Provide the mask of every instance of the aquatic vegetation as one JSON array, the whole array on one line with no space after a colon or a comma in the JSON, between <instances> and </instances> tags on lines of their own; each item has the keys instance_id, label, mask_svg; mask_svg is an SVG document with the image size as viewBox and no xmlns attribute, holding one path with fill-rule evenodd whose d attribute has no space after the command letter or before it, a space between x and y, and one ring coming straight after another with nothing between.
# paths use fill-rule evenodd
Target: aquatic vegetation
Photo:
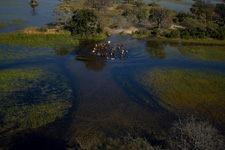
<instances>
[{"instance_id":1,"label":"aquatic vegetation","mask_svg":"<svg viewBox=\"0 0 225 150\"><path fill-rule=\"evenodd\" d=\"M40 56L53 56L54 53L52 49L50 48L31 48L16 46L1 46L1 48L0 53L1 51L0 58L1 64L7 63L11 63L20 60L25 60L29 59L31 60L35 60L35 58L39 58L40 60Z\"/></svg>"},{"instance_id":2,"label":"aquatic vegetation","mask_svg":"<svg viewBox=\"0 0 225 150\"><path fill-rule=\"evenodd\" d=\"M13 22L7 23L9 22L0 22L0 28L4 28L10 26L19 25L20 24L27 23L27 21L25 20L18 19L14 19Z\"/></svg>"},{"instance_id":3,"label":"aquatic vegetation","mask_svg":"<svg viewBox=\"0 0 225 150\"><path fill-rule=\"evenodd\" d=\"M188 114L193 114L200 117L213 120L220 125L223 125L225 122L225 112L224 114L225 103L224 99L225 95L224 91L225 87L225 82L224 73L208 70L181 69L175 68L161 68L157 69L153 69L149 71L144 74L136 76L136 80L142 84L145 88L147 92L154 96L154 100L166 109L172 112L181 116L184 116Z\"/></svg>"},{"instance_id":4,"label":"aquatic vegetation","mask_svg":"<svg viewBox=\"0 0 225 150\"><path fill-rule=\"evenodd\" d=\"M65 34L35 34L17 33L8 33L6 34L0 34L0 43L5 45L16 46L35 47L53 47L58 44L71 45L76 45L80 42L78 40L74 39L69 35Z\"/></svg>"},{"instance_id":5,"label":"aquatic vegetation","mask_svg":"<svg viewBox=\"0 0 225 150\"><path fill-rule=\"evenodd\" d=\"M61 77L56 74L50 73L42 70L24 69L8 69L0 71L0 108L0 132L6 131L13 128L17 129L34 128L38 127L43 126L54 121L59 118L61 118L66 114L71 106L71 94L72 90L68 86Z\"/></svg>"},{"instance_id":6,"label":"aquatic vegetation","mask_svg":"<svg viewBox=\"0 0 225 150\"><path fill-rule=\"evenodd\" d=\"M189 56L195 59L206 61L212 61L221 62L225 62L225 47L223 46L215 45L217 46L209 45L205 45L187 44L182 44L182 45L178 47L178 50L182 55Z\"/></svg>"}]
</instances>

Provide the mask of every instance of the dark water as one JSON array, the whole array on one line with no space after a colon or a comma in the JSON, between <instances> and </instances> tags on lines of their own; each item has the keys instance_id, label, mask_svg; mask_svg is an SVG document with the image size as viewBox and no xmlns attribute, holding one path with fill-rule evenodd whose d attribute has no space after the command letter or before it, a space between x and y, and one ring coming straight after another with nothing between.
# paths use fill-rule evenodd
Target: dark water
<instances>
[{"instance_id":1,"label":"dark water","mask_svg":"<svg viewBox=\"0 0 225 150\"><path fill-rule=\"evenodd\" d=\"M113 35L104 41L112 41L111 45L117 45L122 42L125 43L124 50L128 50L127 59L119 59L119 56L114 60L109 60L99 57L90 55L91 49L96 43L85 41L68 53L67 49L61 49L66 51L63 56L54 55L54 49L41 49L17 47L10 47L1 45L1 49L6 53L3 49L8 49L23 53L26 48L38 55L41 50L47 52L37 57L32 57L28 55L23 59L15 58L1 61L1 70L5 69L26 68L36 67L48 69L59 68L55 71L62 74L67 79L67 83L73 88L73 97L72 101L73 105L68 115L57 121L48 124L44 127L31 130L24 130L15 134L12 141L12 149L30 149L35 147L38 149L49 148L49 144L56 146L56 149L63 149L63 147L76 147L77 142L82 146L88 146L88 144L94 144L95 139L102 140L108 137L115 137L125 135L129 133L133 135L141 135L147 137L151 142L159 144L161 140L155 140L156 136L159 139L165 134L173 121L177 119L176 115L171 113L160 106L157 102L153 100L154 95L145 92L144 88L133 79L134 75L154 68L167 67L172 67L196 69L207 69L225 72L225 65L224 60L214 61L201 60L192 53L182 53L182 44L178 42L176 44L157 41L150 41L131 39L130 36L123 36ZM214 46L220 48L224 51L224 46ZM39 143L44 143L41 148ZM146 98L149 101L146 103Z\"/></svg>"},{"instance_id":2,"label":"dark water","mask_svg":"<svg viewBox=\"0 0 225 150\"><path fill-rule=\"evenodd\" d=\"M79 145L82 147L89 147L110 137L114 138L130 134L136 136L146 137L152 144L164 144L163 139L171 126L172 121L177 120L177 115L170 112L162 107L154 100L154 96L145 91L144 87L134 80L134 76L154 68L169 67L196 69L207 69L225 73L225 51L224 46L206 45L198 46L200 45L192 45L187 47L179 42L148 41L144 40L133 39L129 36L123 36L113 35L101 42L111 41L111 46L115 46L122 42L125 43L124 50L128 50L127 59L119 59L120 52L115 60L107 60L103 58L90 55L91 49L97 43L89 41L84 41L78 46L74 46L68 50L65 48L56 51L54 48L32 48L20 46L12 46L0 45L0 71L7 69L22 69L27 70L32 69L49 71L59 75L51 79L61 81L60 77L64 78L64 82L73 90L71 100L72 106L67 114L60 118L52 121L43 126L32 128L17 130L10 128L0 134L0 147L11 147L11 149L61 149L77 147ZM16 2L4 0L0 2L0 12L1 20L10 21L15 18L28 20L29 23L12 27L1 29L0 32L4 32L15 31L16 28L31 25L39 26L55 20L51 15L52 10L59 2L55 0L43 1L39 1L39 6L35 8L36 14L34 16L34 9L29 6L29 2L24 0ZM60 84L55 84L49 81L51 77L43 81L59 88ZM187 49L196 49L204 49L201 52L187 51ZM50 88L49 93L54 92L55 88ZM210 53L217 50L217 54ZM11 10L15 8L18 13ZM25 94L29 100L29 95ZM45 83L40 84L45 86Z\"/></svg>"}]
</instances>

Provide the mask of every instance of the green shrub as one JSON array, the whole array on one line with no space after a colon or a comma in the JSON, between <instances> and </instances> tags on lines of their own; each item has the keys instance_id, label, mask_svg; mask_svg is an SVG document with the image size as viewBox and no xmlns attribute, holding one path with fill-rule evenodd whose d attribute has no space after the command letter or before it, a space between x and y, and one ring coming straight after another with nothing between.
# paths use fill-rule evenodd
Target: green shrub
<instances>
[{"instance_id":1,"label":"green shrub","mask_svg":"<svg viewBox=\"0 0 225 150\"><path fill-rule=\"evenodd\" d=\"M172 30L170 34L170 38L180 38L180 30Z\"/></svg>"},{"instance_id":2,"label":"green shrub","mask_svg":"<svg viewBox=\"0 0 225 150\"><path fill-rule=\"evenodd\" d=\"M157 28L155 28L152 33L154 36L159 36L160 34L160 30Z\"/></svg>"},{"instance_id":3,"label":"green shrub","mask_svg":"<svg viewBox=\"0 0 225 150\"><path fill-rule=\"evenodd\" d=\"M43 27L42 25L39 29L39 31L43 32L47 32L48 28L47 27L43 25Z\"/></svg>"}]
</instances>

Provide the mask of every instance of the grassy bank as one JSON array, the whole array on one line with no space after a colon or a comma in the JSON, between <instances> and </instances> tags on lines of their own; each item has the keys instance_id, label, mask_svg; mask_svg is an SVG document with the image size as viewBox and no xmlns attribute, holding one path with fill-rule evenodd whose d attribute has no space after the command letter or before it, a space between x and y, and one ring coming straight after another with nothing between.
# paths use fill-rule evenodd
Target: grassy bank
<instances>
[{"instance_id":1,"label":"grassy bank","mask_svg":"<svg viewBox=\"0 0 225 150\"><path fill-rule=\"evenodd\" d=\"M71 45L76 45L80 42L76 39L73 39L70 35L64 34L35 34L17 33L8 33L6 34L0 34L0 43L2 44L16 46L35 47L53 47L58 44Z\"/></svg>"}]
</instances>

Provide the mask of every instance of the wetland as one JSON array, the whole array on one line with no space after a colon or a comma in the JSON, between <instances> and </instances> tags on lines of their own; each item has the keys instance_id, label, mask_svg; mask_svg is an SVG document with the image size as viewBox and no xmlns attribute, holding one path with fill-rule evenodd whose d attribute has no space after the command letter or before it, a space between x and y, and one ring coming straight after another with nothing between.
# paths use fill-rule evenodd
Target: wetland
<instances>
[{"instance_id":1,"label":"wetland","mask_svg":"<svg viewBox=\"0 0 225 150\"><path fill-rule=\"evenodd\" d=\"M193 116L198 123L207 122L202 126L212 129L209 135L208 143L212 142L210 149L222 149L220 143L224 143L225 128L225 41L210 38L204 39L194 37L193 39L165 38L161 31L161 36L153 36L156 29L142 38L138 38L128 34L103 33L98 25L95 31L85 24L85 34L80 35L78 30L64 30L59 29L52 31L49 24L54 24L55 18L52 14L56 6L65 7L70 3L53 0L38 0L39 6L31 7L27 1L23 0L19 3L13 0L2 0L0 4L0 22L4 22L0 32L0 149L21 149L25 150L38 149L80 150L101 149L120 150L141 149L145 150L152 149L173 149L168 141L175 135L173 131L174 123ZM108 60L105 56L92 55L93 48L100 43L108 43L107 49L111 50L116 47L115 56ZM118 19L119 11L112 10L113 15L105 11L106 19L111 21L100 20L102 24L109 26L115 25L115 15ZM167 0L156 2L166 4L167 2L191 7L192 1L171 1ZM119 3L115 3L117 7L126 7ZM74 2L79 7L83 1ZM101 10L96 12L97 16L103 13ZM13 2L14 13L10 11ZM84 12L91 16L92 11ZM94 16L88 20L96 20ZM212 140L218 136L218 141ZM146 4L152 2L145 0ZM117 48L122 42L123 46ZM168 7L173 6L168 3ZM149 6L144 6L147 10ZM68 22L71 26L73 23ZM92 32L94 35L89 36ZM126 52L126 56L122 52Z\"/></svg>"}]
</instances>

